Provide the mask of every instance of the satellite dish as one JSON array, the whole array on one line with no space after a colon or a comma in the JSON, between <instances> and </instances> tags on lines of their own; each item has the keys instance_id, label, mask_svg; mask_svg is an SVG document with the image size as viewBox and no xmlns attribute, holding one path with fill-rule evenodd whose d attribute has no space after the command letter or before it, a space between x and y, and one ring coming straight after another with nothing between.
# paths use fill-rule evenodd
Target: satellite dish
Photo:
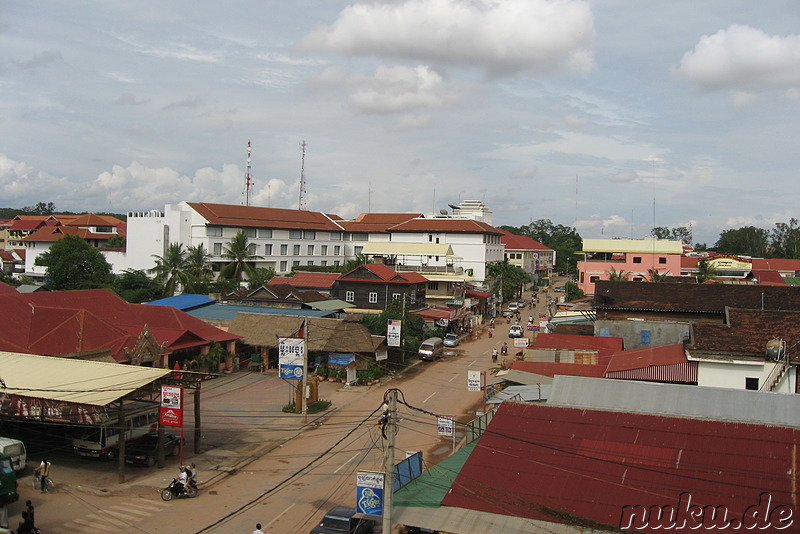
<instances>
[{"instance_id":1,"label":"satellite dish","mask_svg":"<svg viewBox=\"0 0 800 534\"><path fill-rule=\"evenodd\" d=\"M442 215L448 215L448 211L445 209L441 209L439 213Z\"/></svg>"}]
</instances>

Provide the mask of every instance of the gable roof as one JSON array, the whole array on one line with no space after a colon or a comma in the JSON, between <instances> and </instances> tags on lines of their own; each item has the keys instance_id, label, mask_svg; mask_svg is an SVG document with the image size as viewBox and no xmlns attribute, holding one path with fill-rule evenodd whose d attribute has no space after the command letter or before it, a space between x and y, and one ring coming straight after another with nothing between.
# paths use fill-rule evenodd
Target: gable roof
<instances>
[{"instance_id":1,"label":"gable roof","mask_svg":"<svg viewBox=\"0 0 800 534\"><path fill-rule=\"evenodd\" d=\"M754 310L727 308L726 313L726 324L696 323L692 325L692 341L687 349L691 358L703 355L713 355L751 358L764 361L766 352L766 343L775 338L782 338L789 347L795 347L800 341L800 311ZM788 353L793 359L798 357L796 349Z\"/></svg>"},{"instance_id":2,"label":"gable roof","mask_svg":"<svg viewBox=\"0 0 800 534\"><path fill-rule=\"evenodd\" d=\"M641 369L656 366L663 366L684 363L688 362L684 349L683 344L673 344L656 347L651 347L615 352L612 356L607 368L607 372Z\"/></svg>"},{"instance_id":3,"label":"gable roof","mask_svg":"<svg viewBox=\"0 0 800 534\"><path fill-rule=\"evenodd\" d=\"M800 311L800 288L789 286L767 286L720 284L684 284L637 282L624 282L605 280L598 280L595 284L593 307L599 310L620 310L665 311L688 313L709 313L722 314L727 306L736 308L755 309L788 310Z\"/></svg>"},{"instance_id":4,"label":"gable roof","mask_svg":"<svg viewBox=\"0 0 800 534\"><path fill-rule=\"evenodd\" d=\"M66 226L89 227L104 226L118 227L126 224L125 222L115 217L90 213L86 213L79 216L74 219L64 222L65 227Z\"/></svg>"},{"instance_id":5,"label":"gable roof","mask_svg":"<svg viewBox=\"0 0 800 534\"><path fill-rule=\"evenodd\" d=\"M464 233L483 234L502 235L502 232L496 228L484 222L471 219L447 218L420 218L407 221L388 228L388 232L430 232L453 233Z\"/></svg>"},{"instance_id":6,"label":"gable roof","mask_svg":"<svg viewBox=\"0 0 800 534\"><path fill-rule=\"evenodd\" d=\"M553 377L557 375L575 376L603 378L607 365L605 364L590 364L555 362L542 362L514 361L511 366L512 370L526 372L546 377Z\"/></svg>"},{"instance_id":7,"label":"gable roof","mask_svg":"<svg viewBox=\"0 0 800 534\"><path fill-rule=\"evenodd\" d=\"M340 273L328 273L318 272L298 271L291 277L273 277L266 285L281 284L286 284L291 285L297 288L313 288L330 289L336 280L341 276Z\"/></svg>"},{"instance_id":8,"label":"gable roof","mask_svg":"<svg viewBox=\"0 0 800 534\"><path fill-rule=\"evenodd\" d=\"M427 279L418 273L414 272L398 272L385 264L377 263L370 263L360 265L349 271L341 275L337 281L379 282L384 283L414 284L427 283Z\"/></svg>"},{"instance_id":9,"label":"gable roof","mask_svg":"<svg viewBox=\"0 0 800 534\"><path fill-rule=\"evenodd\" d=\"M529 237L512 233L499 227L500 232L502 232L501 241L505 246L506 250L522 250L551 251L554 250Z\"/></svg>"},{"instance_id":10,"label":"gable roof","mask_svg":"<svg viewBox=\"0 0 800 534\"><path fill-rule=\"evenodd\" d=\"M766 270L789 271L800 271L800 259L778 258L752 258L752 268L755 270Z\"/></svg>"},{"instance_id":11,"label":"gable roof","mask_svg":"<svg viewBox=\"0 0 800 534\"><path fill-rule=\"evenodd\" d=\"M778 271L774 270L752 270L751 272L753 276L757 281L759 285L779 285L784 286L788 284Z\"/></svg>"},{"instance_id":12,"label":"gable roof","mask_svg":"<svg viewBox=\"0 0 800 534\"><path fill-rule=\"evenodd\" d=\"M442 505L548 521L582 527L618 530L624 506L677 506L680 493L688 493L695 504L725 505L731 517L742 517L747 508L758 503L758 493L768 491L776 506L794 504L795 471L793 454L800 431L792 428L586 409L574 409L547 405L505 402L499 408L442 501ZM642 528L647 532L663 532L654 521Z\"/></svg>"},{"instance_id":13,"label":"gable roof","mask_svg":"<svg viewBox=\"0 0 800 534\"><path fill-rule=\"evenodd\" d=\"M273 228L319 230L342 231L342 227L335 222L332 217L319 212L300 210L207 203L201 202L197 203L186 203L211 225L234 227Z\"/></svg>"},{"instance_id":14,"label":"gable roof","mask_svg":"<svg viewBox=\"0 0 800 534\"><path fill-rule=\"evenodd\" d=\"M117 234L107 233L96 233L87 228L71 226L46 226L23 238L23 241L30 242L54 242L59 240L68 235L73 236L75 235L87 240L93 239L106 241L114 237L125 237L125 230L124 225L119 225Z\"/></svg>"},{"instance_id":15,"label":"gable roof","mask_svg":"<svg viewBox=\"0 0 800 534\"><path fill-rule=\"evenodd\" d=\"M359 232L386 232L388 228L415 218L424 218L424 215L419 213L362 213L353 221L340 221L340 225L348 231Z\"/></svg>"}]
</instances>

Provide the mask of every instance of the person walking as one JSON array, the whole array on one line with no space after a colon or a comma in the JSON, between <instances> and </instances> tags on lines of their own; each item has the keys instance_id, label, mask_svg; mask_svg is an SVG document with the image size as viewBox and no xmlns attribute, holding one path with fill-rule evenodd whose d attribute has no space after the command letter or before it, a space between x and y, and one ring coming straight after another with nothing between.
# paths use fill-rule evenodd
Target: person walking
<instances>
[{"instance_id":1,"label":"person walking","mask_svg":"<svg viewBox=\"0 0 800 534\"><path fill-rule=\"evenodd\" d=\"M26 500L25 505L26 503L26 510L29 526L30 524L30 531L34 533L36 529L35 524L35 512L34 507L31 500Z\"/></svg>"},{"instance_id":2,"label":"person walking","mask_svg":"<svg viewBox=\"0 0 800 534\"><path fill-rule=\"evenodd\" d=\"M47 461L43 459L38 467L33 472L39 477L41 488L41 492L44 493L45 492L46 484L48 478L50 474L51 464Z\"/></svg>"},{"instance_id":3,"label":"person walking","mask_svg":"<svg viewBox=\"0 0 800 534\"><path fill-rule=\"evenodd\" d=\"M261 530L262 528L262 527L261 523L257 523L256 526L256 530L254 530L252 534L263 534L265 533Z\"/></svg>"}]
</instances>

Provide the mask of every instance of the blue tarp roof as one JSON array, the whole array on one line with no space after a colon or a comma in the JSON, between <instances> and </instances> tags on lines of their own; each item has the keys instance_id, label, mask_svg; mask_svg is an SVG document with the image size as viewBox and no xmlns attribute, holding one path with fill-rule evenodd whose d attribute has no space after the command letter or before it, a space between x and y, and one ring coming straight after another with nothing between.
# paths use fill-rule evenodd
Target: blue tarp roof
<instances>
[{"instance_id":1,"label":"blue tarp roof","mask_svg":"<svg viewBox=\"0 0 800 534\"><path fill-rule=\"evenodd\" d=\"M210 305L188 311L187 313L197 318L208 319L233 320L237 313L241 312L246 313L272 315L308 317L326 317L335 315L338 310L293 309L287 308L222 304L216 303Z\"/></svg>"},{"instance_id":2,"label":"blue tarp roof","mask_svg":"<svg viewBox=\"0 0 800 534\"><path fill-rule=\"evenodd\" d=\"M185 311L202 306L209 305L217 301L203 294L183 294L180 295L169 297L146 303L151 304L170 306L180 310Z\"/></svg>"}]
</instances>

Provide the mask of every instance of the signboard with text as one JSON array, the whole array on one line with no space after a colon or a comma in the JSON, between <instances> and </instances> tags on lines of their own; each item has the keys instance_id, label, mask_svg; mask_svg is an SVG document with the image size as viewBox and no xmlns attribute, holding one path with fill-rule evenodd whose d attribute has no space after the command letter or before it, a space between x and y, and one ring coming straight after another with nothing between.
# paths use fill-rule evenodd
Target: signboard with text
<instances>
[{"instance_id":1,"label":"signboard with text","mask_svg":"<svg viewBox=\"0 0 800 534\"><path fill-rule=\"evenodd\" d=\"M161 385L161 401L159 415L160 425L167 426L181 427L183 423L183 387L179 386L173 386Z\"/></svg>"},{"instance_id":2,"label":"signboard with text","mask_svg":"<svg viewBox=\"0 0 800 534\"><path fill-rule=\"evenodd\" d=\"M389 319L387 327L387 345L391 347L399 347L401 344L401 320L393 320Z\"/></svg>"},{"instance_id":3,"label":"signboard with text","mask_svg":"<svg viewBox=\"0 0 800 534\"><path fill-rule=\"evenodd\" d=\"M475 370L468 370L468 391L481 391L481 371Z\"/></svg>"},{"instance_id":4,"label":"signboard with text","mask_svg":"<svg viewBox=\"0 0 800 534\"><path fill-rule=\"evenodd\" d=\"M440 416L437 423L438 431L438 436L453 437L454 435L454 418L451 416Z\"/></svg>"},{"instance_id":5,"label":"signboard with text","mask_svg":"<svg viewBox=\"0 0 800 534\"><path fill-rule=\"evenodd\" d=\"M357 485L356 508L358 513L377 515L383 515L383 509L384 479L384 473L378 472L361 471L357 473Z\"/></svg>"},{"instance_id":6,"label":"signboard with text","mask_svg":"<svg viewBox=\"0 0 800 534\"><path fill-rule=\"evenodd\" d=\"M279 343L279 377L285 379L289 379L302 380L305 355L305 340L301 338L280 338Z\"/></svg>"}]
</instances>

